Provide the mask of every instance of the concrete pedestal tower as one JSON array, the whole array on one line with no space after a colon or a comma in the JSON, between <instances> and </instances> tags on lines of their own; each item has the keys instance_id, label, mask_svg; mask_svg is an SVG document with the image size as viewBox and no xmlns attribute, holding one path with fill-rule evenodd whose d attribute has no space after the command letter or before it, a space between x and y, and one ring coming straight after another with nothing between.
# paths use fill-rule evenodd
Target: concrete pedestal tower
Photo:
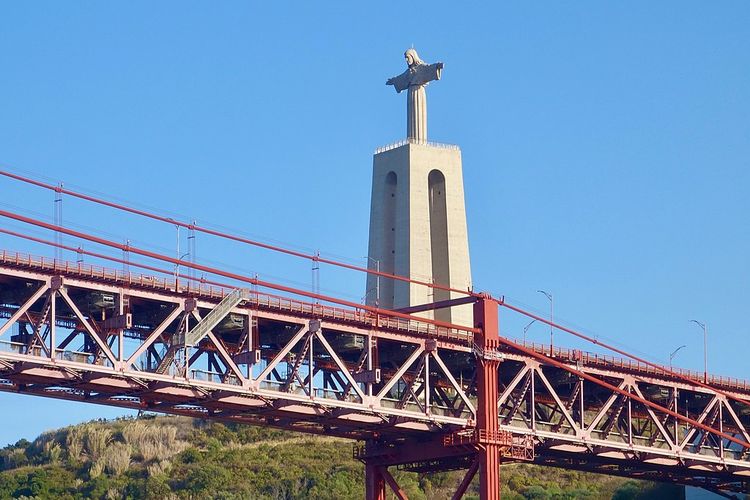
<instances>
[{"instance_id":1,"label":"concrete pedestal tower","mask_svg":"<svg viewBox=\"0 0 750 500\"><path fill-rule=\"evenodd\" d=\"M413 48L405 52L408 69L402 74L387 81L399 92L408 89L407 110L407 140L379 149L374 156L369 241L369 267L380 271L466 290L471 289L471 278L460 149L456 146L428 143L425 86L431 81L440 79L443 63L428 65L421 61ZM388 309L397 309L455 298L462 295L410 283L369 275L367 282L366 303ZM473 325L471 304L422 313L426 317L463 325Z\"/></svg>"}]
</instances>

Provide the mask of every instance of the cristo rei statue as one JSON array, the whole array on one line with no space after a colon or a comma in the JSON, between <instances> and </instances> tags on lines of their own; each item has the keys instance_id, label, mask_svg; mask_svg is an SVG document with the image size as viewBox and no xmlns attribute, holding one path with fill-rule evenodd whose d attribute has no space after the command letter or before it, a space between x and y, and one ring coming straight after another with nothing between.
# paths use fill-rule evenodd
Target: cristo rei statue
<instances>
[{"instance_id":1,"label":"cristo rei statue","mask_svg":"<svg viewBox=\"0 0 750 500\"><path fill-rule=\"evenodd\" d=\"M404 55L408 68L401 74L387 80L386 85L393 85L398 93L408 88L407 111L407 138L412 141L427 142L427 110L425 86L432 81L440 79L443 66L442 62L428 64L421 60L415 48L409 48Z\"/></svg>"}]
</instances>

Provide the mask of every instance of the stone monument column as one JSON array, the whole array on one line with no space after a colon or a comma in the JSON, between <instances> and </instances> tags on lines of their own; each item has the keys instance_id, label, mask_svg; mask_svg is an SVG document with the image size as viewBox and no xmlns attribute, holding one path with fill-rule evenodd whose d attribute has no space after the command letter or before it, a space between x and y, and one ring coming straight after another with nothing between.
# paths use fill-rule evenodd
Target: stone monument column
<instances>
[{"instance_id":1,"label":"stone monument column","mask_svg":"<svg viewBox=\"0 0 750 500\"><path fill-rule=\"evenodd\" d=\"M426 94L424 85L411 85L408 90L407 107L407 138L419 142L427 142L427 111Z\"/></svg>"},{"instance_id":2,"label":"stone monument column","mask_svg":"<svg viewBox=\"0 0 750 500\"><path fill-rule=\"evenodd\" d=\"M380 148L374 156L369 241L369 267L388 273L465 290L471 289L471 278L462 175L461 151L457 146L427 143L426 84L441 77L443 63L428 65L421 60L413 48L404 53L408 67L404 73L387 81L399 92L408 89L407 110L407 141ZM398 309L460 297L464 295L368 274L365 297L367 304L389 309ZM474 325L471 304L456 307L419 313L425 317L467 326Z\"/></svg>"}]
</instances>

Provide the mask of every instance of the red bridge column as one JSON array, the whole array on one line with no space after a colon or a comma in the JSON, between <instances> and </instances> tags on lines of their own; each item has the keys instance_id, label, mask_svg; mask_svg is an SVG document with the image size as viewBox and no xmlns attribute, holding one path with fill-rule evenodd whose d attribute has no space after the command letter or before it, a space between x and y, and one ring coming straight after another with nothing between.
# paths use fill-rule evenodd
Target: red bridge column
<instances>
[{"instance_id":1,"label":"red bridge column","mask_svg":"<svg viewBox=\"0 0 750 500\"><path fill-rule=\"evenodd\" d=\"M386 500L386 482L381 467L371 464L365 464L365 479L366 489L365 496L366 500Z\"/></svg>"},{"instance_id":2,"label":"red bridge column","mask_svg":"<svg viewBox=\"0 0 750 500\"><path fill-rule=\"evenodd\" d=\"M499 344L498 339L499 334L498 307L495 302L487 298L482 298L474 304L474 326L482 331L475 336L475 342L480 349L481 356L477 356L477 392L478 396L476 428L480 443L484 443L477 455L479 465L480 487L480 500L500 500L500 448L497 443L496 437L498 433L498 373L500 358L488 354L495 353Z\"/></svg>"}]
</instances>

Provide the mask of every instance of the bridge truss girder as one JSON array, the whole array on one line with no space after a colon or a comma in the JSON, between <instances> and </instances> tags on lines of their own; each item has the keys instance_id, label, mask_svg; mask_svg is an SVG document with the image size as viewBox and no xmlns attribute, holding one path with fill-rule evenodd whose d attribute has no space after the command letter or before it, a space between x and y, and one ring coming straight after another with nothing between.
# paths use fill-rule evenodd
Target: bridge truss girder
<instances>
[{"instance_id":1,"label":"bridge truss girder","mask_svg":"<svg viewBox=\"0 0 750 500\"><path fill-rule=\"evenodd\" d=\"M416 471L465 468L469 471L459 490L463 492L478 470L484 482L500 484L493 472L501 460L529 460L548 465L559 463L572 468L746 492L750 465L748 449L716 435L721 432L749 442L750 414L748 386L728 385L719 392L662 374L568 350L553 353L559 367L495 341L498 327L481 322L482 334L435 329L431 326L245 291L241 300L220 314L218 306L231 290L179 287L158 279L22 259L1 254L0 265L0 324L0 390L143 410L287 428L298 431L344 437L364 442L357 456L367 464L368 490L380 495L387 484L397 492L387 467L394 466ZM621 391L615 392L575 376L574 370L607 382ZM687 417L687 422L638 401L646 400ZM490 483L481 488L495 499ZM190 334L201 323L200 336Z\"/></svg>"},{"instance_id":2,"label":"bridge truss girder","mask_svg":"<svg viewBox=\"0 0 750 500\"><path fill-rule=\"evenodd\" d=\"M0 306L0 314L8 319L0 327L6 338L0 337L3 389L134 408L251 422L317 429L320 433L365 439L372 434L416 432L461 428L474 419L473 404L460 381L462 375L440 357L445 350L471 356L468 342L446 341L405 332L374 330L371 325L317 319L315 313L263 306L251 299L227 311L222 324L208 331L195 346L185 342L193 328L216 307L222 296L192 297L164 290L156 291L17 270L4 270L0 290L17 297ZM385 352L389 354L378 368L372 362ZM51 301L55 313L46 312Z\"/></svg>"}]
</instances>

